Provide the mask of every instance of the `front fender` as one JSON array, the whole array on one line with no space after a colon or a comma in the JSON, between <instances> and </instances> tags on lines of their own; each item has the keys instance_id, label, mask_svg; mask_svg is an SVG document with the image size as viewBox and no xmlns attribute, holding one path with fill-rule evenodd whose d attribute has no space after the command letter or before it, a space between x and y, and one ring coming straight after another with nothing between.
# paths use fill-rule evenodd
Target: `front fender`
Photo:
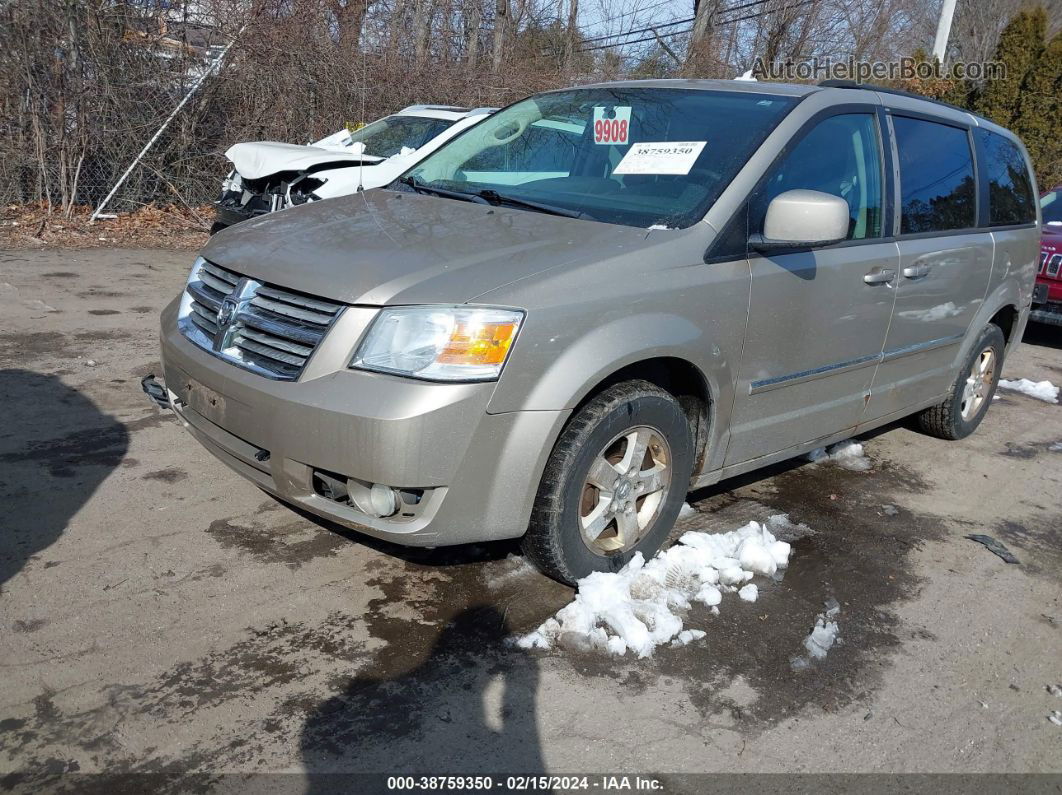
<instances>
[{"instance_id":1,"label":"front fender","mask_svg":"<svg viewBox=\"0 0 1062 795\"><path fill-rule=\"evenodd\" d=\"M726 428L734 400L734 373L740 352L740 344L716 343L706 337L706 331L688 317L663 312L648 312L619 317L588 329L555 351L551 345L559 341L556 336L522 347L519 342L488 406L488 412L569 410L574 408L599 385L619 370L651 359L666 358L680 359L692 365L704 379L709 395L708 455L701 470L709 469L721 462L728 435Z\"/></svg>"},{"instance_id":2,"label":"front fender","mask_svg":"<svg viewBox=\"0 0 1062 795\"><path fill-rule=\"evenodd\" d=\"M623 367L644 360L669 356L692 361L691 352L704 350L703 331L688 318L664 313L643 313L617 318L589 329L559 350L547 350L552 339L542 343L514 352L488 408L491 413L526 410L557 410L574 408L595 386ZM533 367L534 361L547 363L544 367Z\"/></svg>"}]
</instances>

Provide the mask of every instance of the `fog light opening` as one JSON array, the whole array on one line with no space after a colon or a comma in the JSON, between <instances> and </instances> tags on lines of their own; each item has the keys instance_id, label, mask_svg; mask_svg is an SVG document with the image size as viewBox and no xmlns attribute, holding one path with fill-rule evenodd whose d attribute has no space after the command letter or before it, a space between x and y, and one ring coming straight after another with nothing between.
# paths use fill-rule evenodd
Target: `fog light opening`
<instances>
[{"instance_id":1,"label":"fog light opening","mask_svg":"<svg viewBox=\"0 0 1062 795\"><path fill-rule=\"evenodd\" d=\"M313 488L317 494L330 500L344 503L348 501L348 496L347 480L343 476L319 470L313 470Z\"/></svg>"},{"instance_id":2,"label":"fog light opening","mask_svg":"<svg viewBox=\"0 0 1062 795\"><path fill-rule=\"evenodd\" d=\"M378 517L382 518L390 516L397 512L398 508L398 499L394 490L387 486L378 483L371 486L370 493L370 503L373 513Z\"/></svg>"}]
</instances>

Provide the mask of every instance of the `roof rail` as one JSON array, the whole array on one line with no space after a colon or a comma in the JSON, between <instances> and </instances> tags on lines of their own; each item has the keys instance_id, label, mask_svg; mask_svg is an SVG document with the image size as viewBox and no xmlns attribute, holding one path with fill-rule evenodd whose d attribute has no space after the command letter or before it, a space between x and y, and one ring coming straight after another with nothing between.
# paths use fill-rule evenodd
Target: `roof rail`
<instances>
[{"instance_id":1,"label":"roof rail","mask_svg":"<svg viewBox=\"0 0 1062 795\"><path fill-rule=\"evenodd\" d=\"M472 109L469 113L469 115L489 115L496 112L500 109L497 107L483 106L485 107L479 107Z\"/></svg>"},{"instance_id":2,"label":"roof rail","mask_svg":"<svg viewBox=\"0 0 1062 795\"><path fill-rule=\"evenodd\" d=\"M399 112L425 111L444 111L462 113L466 113L471 110L466 107L442 105L424 104L414 104L402 109L403 110Z\"/></svg>"},{"instance_id":3,"label":"roof rail","mask_svg":"<svg viewBox=\"0 0 1062 795\"><path fill-rule=\"evenodd\" d=\"M981 118L979 114L947 102L908 91L869 83L860 83L854 80L834 79L820 81L817 85L824 88L859 89L900 96L916 99L942 106Z\"/></svg>"}]
</instances>

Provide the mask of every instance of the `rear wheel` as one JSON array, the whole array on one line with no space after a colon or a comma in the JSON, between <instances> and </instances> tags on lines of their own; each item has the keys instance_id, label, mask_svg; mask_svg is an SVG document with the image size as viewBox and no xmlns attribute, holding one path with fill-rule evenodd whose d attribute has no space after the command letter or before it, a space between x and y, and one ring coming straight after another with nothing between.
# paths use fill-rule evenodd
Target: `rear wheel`
<instances>
[{"instance_id":1,"label":"rear wheel","mask_svg":"<svg viewBox=\"0 0 1062 795\"><path fill-rule=\"evenodd\" d=\"M630 381L613 386L591 400L571 420L558 441L547 464L523 546L525 554L546 574L569 584L594 571L618 571L637 551L650 558L663 544L673 526L687 491L693 462L693 440L685 414L675 397L647 381Z\"/></svg>"},{"instance_id":2,"label":"rear wheel","mask_svg":"<svg viewBox=\"0 0 1062 795\"><path fill-rule=\"evenodd\" d=\"M993 323L985 327L962 367L947 399L942 403L925 410L916 417L921 429L931 435L950 440L961 439L971 434L978 426L987 412L998 383L1005 347L1005 339L1001 330Z\"/></svg>"}]
</instances>

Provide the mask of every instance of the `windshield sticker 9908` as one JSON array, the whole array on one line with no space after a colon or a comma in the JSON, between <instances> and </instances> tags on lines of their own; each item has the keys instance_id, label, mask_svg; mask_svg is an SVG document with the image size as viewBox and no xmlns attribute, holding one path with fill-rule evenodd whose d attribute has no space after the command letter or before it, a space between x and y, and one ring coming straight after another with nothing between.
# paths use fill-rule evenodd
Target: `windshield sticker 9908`
<instances>
[{"instance_id":1,"label":"windshield sticker 9908","mask_svg":"<svg viewBox=\"0 0 1062 795\"><path fill-rule=\"evenodd\" d=\"M617 175L684 175L688 174L706 144L705 140L691 142L641 142L633 144L612 172Z\"/></svg>"},{"instance_id":2,"label":"windshield sticker 9908","mask_svg":"<svg viewBox=\"0 0 1062 795\"><path fill-rule=\"evenodd\" d=\"M593 128L595 144L617 145L625 145L629 142L630 122L632 110L631 106L615 106L609 107L595 106L593 110Z\"/></svg>"}]
</instances>

